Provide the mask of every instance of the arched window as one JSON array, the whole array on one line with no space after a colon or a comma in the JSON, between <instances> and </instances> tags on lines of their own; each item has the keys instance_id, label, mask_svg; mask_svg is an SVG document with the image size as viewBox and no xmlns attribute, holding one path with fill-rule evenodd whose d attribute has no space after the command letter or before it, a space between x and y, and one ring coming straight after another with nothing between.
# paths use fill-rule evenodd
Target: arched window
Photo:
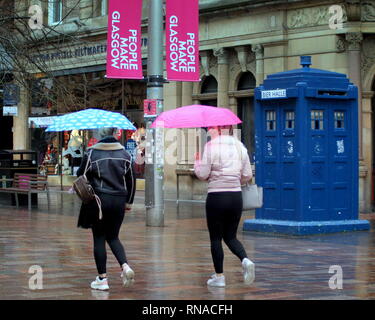
<instances>
[{"instance_id":1,"label":"arched window","mask_svg":"<svg viewBox=\"0 0 375 320\"><path fill-rule=\"evenodd\" d=\"M238 83L237 89L240 90L254 89L256 86L256 80L254 76L251 72L243 72L241 76Z\"/></svg>"},{"instance_id":2,"label":"arched window","mask_svg":"<svg viewBox=\"0 0 375 320\"><path fill-rule=\"evenodd\" d=\"M218 89L218 85L217 81L214 76L211 75L204 78L201 89L201 94L213 94L217 93ZM210 98L201 99L201 103L205 105L216 106L217 106L217 100L216 96L215 98L210 97Z\"/></svg>"},{"instance_id":3,"label":"arched window","mask_svg":"<svg viewBox=\"0 0 375 320\"><path fill-rule=\"evenodd\" d=\"M218 89L218 85L217 81L214 76L210 75L205 78L202 84L201 91L202 94L211 93L216 93Z\"/></svg>"}]
</instances>

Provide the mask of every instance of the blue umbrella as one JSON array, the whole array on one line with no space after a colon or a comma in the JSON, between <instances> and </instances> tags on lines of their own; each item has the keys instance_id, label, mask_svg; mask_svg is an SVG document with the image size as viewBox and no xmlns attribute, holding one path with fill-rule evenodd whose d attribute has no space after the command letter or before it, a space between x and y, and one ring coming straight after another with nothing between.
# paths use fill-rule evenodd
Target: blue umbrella
<instances>
[{"instance_id":1,"label":"blue umbrella","mask_svg":"<svg viewBox=\"0 0 375 320\"><path fill-rule=\"evenodd\" d=\"M127 130L131 130L135 131L136 129L132 123L125 116L121 114L116 112L112 112L99 109L84 109L86 110L79 111L56 117L52 125L48 126L47 131L66 131L75 130L94 129L98 129L104 127L110 127L123 129Z\"/></svg>"}]
</instances>

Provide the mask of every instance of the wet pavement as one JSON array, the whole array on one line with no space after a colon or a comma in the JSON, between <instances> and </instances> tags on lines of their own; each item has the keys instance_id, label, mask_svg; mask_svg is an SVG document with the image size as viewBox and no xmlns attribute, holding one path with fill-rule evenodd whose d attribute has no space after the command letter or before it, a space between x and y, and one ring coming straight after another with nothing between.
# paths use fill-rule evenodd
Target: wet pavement
<instances>
[{"instance_id":1,"label":"wet pavement","mask_svg":"<svg viewBox=\"0 0 375 320\"><path fill-rule=\"evenodd\" d=\"M109 248L107 270L110 289L108 293L90 290L90 284L97 274L92 253L93 249L91 231L76 228L80 203L75 195L64 193L55 193L51 195L52 205L49 212L44 198L40 194L39 205L29 213L26 206L19 209L0 204L0 299L134 299L138 300L191 299L208 300L233 299L237 300L304 299L375 299L375 214L361 215L361 218L370 219L371 231L365 231L304 237L280 236L243 232L241 222L238 234L250 258L256 264L256 280L249 287L242 283L241 262L224 246L225 257L224 268L227 284L226 288L210 288L206 286L207 279L213 272L208 233L204 216L204 204L181 202L178 208L174 201L166 201L165 212L165 227L146 227L143 194L138 191L132 211L127 211L120 238L124 244L129 263L136 273L134 286L127 288L122 287L119 267ZM43 289L30 290L29 283L33 284L33 265L42 267L43 274ZM342 272L342 290L337 284L340 268ZM255 217L250 213L245 213L242 220ZM331 289L332 284L339 289Z\"/></svg>"}]
</instances>

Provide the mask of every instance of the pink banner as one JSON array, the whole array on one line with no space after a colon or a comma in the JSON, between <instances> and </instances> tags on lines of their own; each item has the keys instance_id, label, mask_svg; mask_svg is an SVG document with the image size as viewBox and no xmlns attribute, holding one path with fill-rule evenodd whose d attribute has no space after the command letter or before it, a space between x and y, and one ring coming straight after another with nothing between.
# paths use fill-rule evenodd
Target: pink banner
<instances>
[{"instance_id":1,"label":"pink banner","mask_svg":"<svg viewBox=\"0 0 375 320\"><path fill-rule=\"evenodd\" d=\"M166 0L166 55L167 79L174 81L200 81L199 76L200 75L199 68L199 0L193 0L186 1L177 0Z\"/></svg>"},{"instance_id":2,"label":"pink banner","mask_svg":"<svg viewBox=\"0 0 375 320\"><path fill-rule=\"evenodd\" d=\"M106 74L107 78L139 79L143 79L142 68L141 41L141 28L142 6L142 0L109 0L108 17L107 53L107 61Z\"/></svg>"}]
</instances>

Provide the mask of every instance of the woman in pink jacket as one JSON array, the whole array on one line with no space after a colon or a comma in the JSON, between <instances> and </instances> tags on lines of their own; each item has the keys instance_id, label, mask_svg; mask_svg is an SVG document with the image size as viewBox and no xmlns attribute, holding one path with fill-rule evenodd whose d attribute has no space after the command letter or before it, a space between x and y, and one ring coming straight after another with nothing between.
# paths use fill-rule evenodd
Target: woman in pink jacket
<instances>
[{"instance_id":1,"label":"woman in pink jacket","mask_svg":"<svg viewBox=\"0 0 375 320\"><path fill-rule=\"evenodd\" d=\"M255 267L252 261L247 258L246 252L243 246L236 236L238 227L241 217L243 204L242 199L241 185L251 180L252 176L252 172L248 154L246 149L242 143L231 134L233 130L231 126L224 126L220 127L213 127L207 128L212 139L205 145L202 160L199 153L196 154L194 168L196 176L202 180L208 180L208 194L206 202L206 215L211 244L211 252L216 273L207 281L208 286L225 287L225 277L223 273L223 268L224 254L222 246L222 239L232 252L241 260L243 270L244 282L247 284L253 283L255 276Z\"/></svg>"}]
</instances>

